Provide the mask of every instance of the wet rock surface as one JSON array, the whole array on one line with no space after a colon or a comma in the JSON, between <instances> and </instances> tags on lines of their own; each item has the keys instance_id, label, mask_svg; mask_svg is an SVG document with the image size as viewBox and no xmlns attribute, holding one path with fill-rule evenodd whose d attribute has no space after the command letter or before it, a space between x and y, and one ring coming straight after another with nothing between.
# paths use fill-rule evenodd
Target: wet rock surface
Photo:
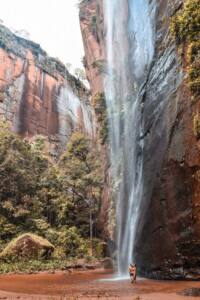
<instances>
[{"instance_id":1,"label":"wet rock surface","mask_svg":"<svg viewBox=\"0 0 200 300\"><path fill-rule=\"evenodd\" d=\"M144 181L143 212L139 228L138 241L136 248L137 257L141 272L150 278L196 279L200 278L199 244L200 240L199 213L197 208L199 204L199 183L194 176L200 165L200 155L196 138L193 131L193 110L191 102L191 95L187 85L184 64L180 59L169 31L170 17L180 5L181 1L174 1L174 5L169 1L161 1L157 6L157 26L164 16L168 16L164 25L157 27L157 45L155 57L146 87L144 102L144 120L145 132L149 132L144 139L145 148Z\"/></svg>"},{"instance_id":2,"label":"wet rock surface","mask_svg":"<svg viewBox=\"0 0 200 300\"><path fill-rule=\"evenodd\" d=\"M193 114L199 109L197 105L192 107L191 94L187 84L186 65L179 53L170 32L171 17L181 8L184 1L180 0L149 1L156 10L154 23L155 27L155 52L152 64L146 81L141 91L142 118L144 126L144 133L141 138L144 142L144 157L143 174L144 186L141 215L137 233L135 252L137 265L140 273L145 276L157 279L179 279L184 278L189 280L200 278L200 209L200 186L199 175L200 161L199 142L196 138L193 131ZM80 17L86 55L86 69L92 88L93 95L102 89L103 72L107 71L102 67L100 73L96 67L96 61L104 62L106 49L104 20L103 1L83 1L81 8ZM109 222L101 222L105 232L114 233L110 228L114 221L115 215L107 213L112 205L106 196L103 202L103 216L109 216ZM90 20L96 15L96 34L92 33ZM130 77L130 84L135 79ZM106 181L110 181L107 176Z\"/></svg>"},{"instance_id":3,"label":"wet rock surface","mask_svg":"<svg viewBox=\"0 0 200 300\"><path fill-rule=\"evenodd\" d=\"M191 288L183 290L180 294L184 296L188 296L199 297L200 295L200 288Z\"/></svg>"}]
</instances>

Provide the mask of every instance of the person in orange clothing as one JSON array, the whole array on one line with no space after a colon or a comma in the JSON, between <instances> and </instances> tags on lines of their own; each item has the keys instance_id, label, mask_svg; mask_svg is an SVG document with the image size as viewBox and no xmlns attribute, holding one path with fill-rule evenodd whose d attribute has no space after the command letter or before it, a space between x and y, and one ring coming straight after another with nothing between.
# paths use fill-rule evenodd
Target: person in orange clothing
<instances>
[{"instance_id":1,"label":"person in orange clothing","mask_svg":"<svg viewBox=\"0 0 200 300\"><path fill-rule=\"evenodd\" d=\"M136 283L136 279L137 273L136 265L134 264L130 264L129 268L129 272L131 283Z\"/></svg>"}]
</instances>

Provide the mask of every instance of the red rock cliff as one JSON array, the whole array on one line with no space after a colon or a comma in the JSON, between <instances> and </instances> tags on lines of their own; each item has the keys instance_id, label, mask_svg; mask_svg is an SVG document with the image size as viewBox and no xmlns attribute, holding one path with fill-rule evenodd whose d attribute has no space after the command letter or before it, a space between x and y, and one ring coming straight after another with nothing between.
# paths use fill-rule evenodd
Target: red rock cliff
<instances>
[{"instance_id":1,"label":"red rock cliff","mask_svg":"<svg viewBox=\"0 0 200 300\"><path fill-rule=\"evenodd\" d=\"M142 274L153 278L200 278L200 182L199 178L200 162L200 154L199 141L195 135L193 129L195 112L199 110L199 104L192 104L192 97L187 82L187 75L183 60L178 55L176 47L169 30L172 16L181 8L184 1L178 0L162 0L153 2L156 10L155 19L155 55L145 87L143 102L144 139L144 191L143 200L144 208L137 236L136 254L138 267ZM105 50L105 38L106 34L104 24L103 5L101 0L84 0L80 7L80 19L86 54L85 63L88 78L92 88L93 95L103 90L102 80L104 72L106 72ZM109 217L109 204L106 202L107 212L106 217ZM108 221L114 224L114 216L110 216L112 220Z\"/></svg>"},{"instance_id":2,"label":"red rock cliff","mask_svg":"<svg viewBox=\"0 0 200 300\"><path fill-rule=\"evenodd\" d=\"M89 81L91 89L92 99L93 99L103 92L103 78L102 73L106 71L106 56L105 41L104 37L105 33L104 30L103 9L102 0L91 0L89 1L83 1L80 5L80 23L84 46L85 51L84 64L88 81ZM101 157L103 165L105 177L104 182L104 188L102 197L103 199L101 209L101 215L99 219L99 224L100 230L104 238L109 239L114 239L114 229L113 231L114 224L114 218L109 216L113 214L111 207L110 178L110 164L108 158L108 147L107 143L101 141L100 133L102 124L98 122L98 116L96 116L97 122L97 131L98 139L102 157ZM111 222L108 220L113 220ZM94 109L95 111L95 104Z\"/></svg>"},{"instance_id":3,"label":"red rock cliff","mask_svg":"<svg viewBox=\"0 0 200 300\"><path fill-rule=\"evenodd\" d=\"M79 80L72 76L61 62L48 56L37 44L14 35L10 30L3 26L0 26L0 59L1 63L0 74L0 117L8 121L15 132L23 136L33 136L39 134L48 136L51 141L64 145L73 130L80 130L87 133L92 137L94 133L93 114L89 102L89 93Z\"/></svg>"}]
</instances>

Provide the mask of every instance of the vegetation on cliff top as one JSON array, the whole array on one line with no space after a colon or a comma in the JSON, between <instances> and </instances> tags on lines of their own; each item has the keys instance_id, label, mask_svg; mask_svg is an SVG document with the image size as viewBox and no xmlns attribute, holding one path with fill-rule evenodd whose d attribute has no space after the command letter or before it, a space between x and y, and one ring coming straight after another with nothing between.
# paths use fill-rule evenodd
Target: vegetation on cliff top
<instances>
[{"instance_id":1,"label":"vegetation on cliff top","mask_svg":"<svg viewBox=\"0 0 200 300\"><path fill-rule=\"evenodd\" d=\"M68 259L71 257L82 257L88 255L89 242L88 241L91 234L91 220L92 222L92 233L93 237L98 238L97 220L99 211L102 186L102 174L98 158L98 154L94 152L91 142L82 133L74 133L71 138L68 144L65 152L58 163L52 162L43 150L43 144L40 139L39 146L37 139L31 145L27 140L23 140L14 134L10 132L6 124L2 123L0 127L0 250L2 251L9 242L13 239L24 233L30 232L38 235L46 239L55 246L54 259Z\"/></svg>"},{"instance_id":2,"label":"vegetation on cliff top","mask_svg":"<svg viewBox=\"0 0 200 300\"><path fill-rule=\"evenodd\" d=\"M172 20L171 27L172 32L174 35L178 46L182 45L185 48L187 53L186 57L187 63L187 71L189 79L189 85L194 98L197 99L200 95L200 9L199 0L187 0L184 5L183 9L182 9L176 13Z\"/></svg>"},{"instance_id":3,"label":"vegetation on cliff top","mask_svg":"<svg viewBox=\"0 0 200 300\"><path fill-rule=\"evenodd\" d=\"M0 48L5 49L8 53L12 53L18 57L23 59L27 59L27 50L31 51L34 57L35 63L44 72L56 79L58 79L58 74L67 79L71 85L75 93L78 91L86 92L87 90L81 80L70 74L68 70L66 65L64 64L57 58L50 57L41 47L40 45L34 42L20 37L15 34L5 26L0 24Z\"/></svg>"}]
</instances>

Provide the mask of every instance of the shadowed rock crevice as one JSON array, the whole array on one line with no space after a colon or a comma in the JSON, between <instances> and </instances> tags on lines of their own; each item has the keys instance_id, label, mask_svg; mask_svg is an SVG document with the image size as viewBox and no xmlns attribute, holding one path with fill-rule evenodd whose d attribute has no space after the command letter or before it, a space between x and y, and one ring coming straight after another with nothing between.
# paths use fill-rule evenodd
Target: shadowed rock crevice
<instances>
[{"instance_id":1,"label":"shadowed rock crevice","mask_svg":"<svg viewBox=\"0 0 200 300\"><path fill-rule=\"evenodd\" d=\"M200 183L198 175L198 171L200 164L200 147L198 137L198 120L199 102L194 105L191 100L192 96L191 91L188 85L187 74L186 53L180 54L170 29L172 18L183 6L186 1L180 0L166 0L158 1L147 1L155 11L155 17L153 21L155 26L155 53L150 68L147 81L142 87L142 108L143 134L139 137L144 141L143 158L143 185L142 206L135 243L135 249L134 253L140 274L149 277L159 279L195 279L200 278L199 250L200 234L200 213L198 209L200 201ZM81 24L85 49L87 66L86 70L94 95L98 92L102 92L103 88L102 82L105 75L96 71L93 61L106 61L106 41L105 12L103 8L103 1L84 1L80 8ZM103 224L104 230L110 237L114 238L115 220L115 213L107 214L104 210L104 215L107 215L109 221ZM95 15L97 20L96 24L100 39L97 41L90 30L90 18ZM136 46L133 41L131 50L128 45L124 56L128 58L129 67L134 69L133 63L130 59L130 54L134 53ZM114 205L105 196L103 206L112 209ZM130 72L128 87L134 84L135 77ZM128 36L128 30L125 30L127 35L123 41L132 37ZM118 11L115 16L120 23ZM116 43L114 51L119 51ZM137 28L141 30L141 21ZM127 13L126 21L131 15ZM121 135L121 143L125 137ZM125 200L123 206L127 207Z\"/></svg>"}]
</instances>

